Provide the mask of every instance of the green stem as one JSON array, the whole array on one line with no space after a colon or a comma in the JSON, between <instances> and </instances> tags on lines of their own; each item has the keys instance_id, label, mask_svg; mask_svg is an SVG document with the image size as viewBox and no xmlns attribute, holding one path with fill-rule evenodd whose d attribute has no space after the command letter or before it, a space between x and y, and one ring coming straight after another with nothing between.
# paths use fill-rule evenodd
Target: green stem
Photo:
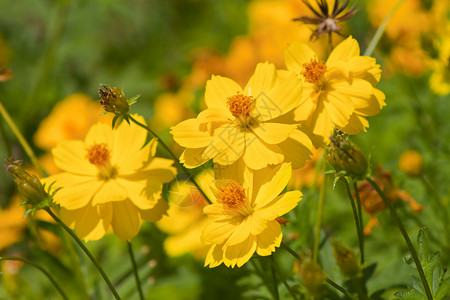
<instances>
[{"instance_id":1,"label":"green stem","mask_svg":"<svg viewBox=\"0 0 450 300\"><path fill-rule=\"evenodd\" d=\"M145 300L144 299L143 293L140 281L137 267L133 251L132 247L131 242L127 242L127 246L129 255L132 263L134 275L136 283L137 288L139 293L139 297L141 300Z\"/></svg>"},{"instance_id":2,"label":"green stem","mask_svg":"<svg viewBox=\"0 0 450 300\"><path fill-rule=\"evenodd\" d=\"M37 158L34 153L30 146L8 113L1 102L0 103L0 113L3 117L15 136L18 140L25 152L28 156L36 168L41 174L45 174L44 170L43 169L40 165Z\"/></svg>"},{"instance_id":3,"label":"green stem","mask_svg":"<svg viewBox=\"0 0 450 300\"><path fill-rule=\"evenodd\" d=\"M373 52L378 43L381 38L382 34L383 34L388 23L394 14L398 9L404 1L405 0L398 0L397 2L384 19L380 26L378 28L363 55L366 56L370 56Z\"/></svg>"},{"instance_id":4,"label":"green stem","mask_svg":"<svg viewBox=\"0 0 450 300\"><path fill-rule=\"evenodd\" d=\"M434 300L424 272L421 263L414 247L398 215L393 207L390 202L380 188L371 178L365 178L372 186L376 191L382 199L384 203L388 208L396 221L399 228L403 236L410 251L416 266L423 285L425 290L426 294L428 300Z\"/></svg>"},{"instance_id":5,"label":"green stem","mask_svg":"<svg viewBox=\"0 0 450 300\"><path fill-rule=\"evenodd\" d=\"M264 277L264 273L262 267L258 266L255 259L251 259L250 262L253 266L256 272L264 283L267 288L268 288L269 292L273 294L273 290L271 289L270 288L270 284L267 279L265 275ZM274 297L276 296L274 295L273 295Z\"/></svg>"},{"instance_id":6,"label":"green stem","mask_svg":"<svg viewBox=\"0 0 450 300\"><path fill-rule=\"evenodd\" d=\"M319 249L320 239L320 235L322 220L324 202L325 194L326 187L327 177L325 174L323 180L320 190L318 205L317 212L316 221L314 231L314 235L313 256L313 261L317 263L317 258Z\"/></svg>"},{"instance_id":7,"label":"green stem","mask_svg":"<svg viewBox=\"0 0 450 300\"><path fill-rule=\"evenodd\" d=\"M53 278L48 271L38 264L24 258L16 257L0 257L0 261L20 261L22 262L30 265L41 271L51 282L60 294L63 299L68 299L68 298L62 289L58 284Z\"/></svg>"},{"instance_id":8,"label":"green stem","mask_svg":"<svg viewBox=\"0 0 450 300\"><path fill-rule=\"evenodd\" d=\"M357 210L356 205L350 190L349 184L346 178L342 177L341 176L341 180L342 180L344 184L345 190L350 201L354 218L354 220L358 237L359 243L359 247L362 260L363 261L364 254L363 237L362 228L360 225L360 221Z\"/></svg>"},{"instance_id":9,"label":"green stem","mask_svg":"<svg viewBox=\"0 0 450 300\"><path fill-rule=\"evenodd\" d=\"M326 277L325 282L328 284L345 295L350 299L353 299L353 297L347 290L330 279ZM301 257L293 250L290 247L283 243L281 243L281 247L283 248L288 252L294 257L298 260L301 261Z\"/></svg>"},{"instance_id":10,"label":"green stem","mask_svg":"<svg viewBox=\"0 0 450 300\"><path fill-rule=\"evenodd\" d=\"M356 180L353 180L353 188L354 188L357 205L359 220L360 231L361 230L363 233L363 219L362 215L361 198L360 200L358 189ZM363 265L365 261L363 252L361 252L360 264ZM362 235L362 248L364 251L364 235Z\"/></svg>"},{"instance_id":11,"label":"green stem","mask_svg":"<svg viewBox=\"0 0 450 300\"><path fill-rule=\"evenodd\" d=\"M185 173L188 178L196 187L202 194L205 199L211 204L212 204L212 202L203 190L198 184L190 173L179 161L179 160L166 144L159 137L156 133L147 126L141 123L135 119L130 115L128 115L128 118L137 125L145 129L158 140L159 143L166 151L172 158L175 162L182 170Z\"/></svg>"},{"instance_id":12,"label":"green stem","mask_svg":"<svg viewBox=\"0 0 450 300\"><path fill-rule=\"evenodd\" d=\"M71 235L71 236L85 253L89 258L100 273L112 293L116 299L121 299L111 282L101 266L97 261L95 258L83 243L74 232L55 215L49 208L45 208L45 209L50 216L67 232Z\"/></svg>"},{"instance_id":13,"label":"green stem","mask_svg":"<svg viewBox=\"0 0 450 300\"><path fill-rule=\"evenodd\" d=\"M297 300L297 298L294 292L282 275L280 271L279 272L278 267L276 264L274 260L273 255L271 255L270 258L270 262L276 273L278 277L279 277L283 284L286 288L294 300Z\"/></svg>"},{"instance_id":14,"label":"green stem","mask_svg":"<svg viewBox=\"0 0 450 300\"><path fill-rule=\"evenodd\" d=\"M276 274L276 270L273 262L271 261L270 268L272 276L272 283L274 292L275 300L279 300L280 299L279 295L278 284ZM272 255L271 258L273 259ZM268 259L271 260L270 258Z\"/></svg>"}]
</instances>

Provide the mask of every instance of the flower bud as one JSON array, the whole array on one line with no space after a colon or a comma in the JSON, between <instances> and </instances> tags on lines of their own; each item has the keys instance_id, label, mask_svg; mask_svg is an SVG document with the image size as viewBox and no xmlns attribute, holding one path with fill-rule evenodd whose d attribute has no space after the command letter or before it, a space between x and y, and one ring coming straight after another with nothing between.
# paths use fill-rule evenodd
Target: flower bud
<instances>
[{"instance_id":1,"label":"flower bud","mask_svg":"<svg viewBox=\"0 0 450 300\"><path fill-rule=\"evenodd\" d=\"M308 259L301 262L298 268L298 272L302 280L303 284L311 294L315 295L319 292L321 287L323 283L327 276L323 273L321 266L309 259Z\"/></svg>"},{"instance_id":2,"label":"flower bud","mask_svg":"<svg viewBox=\"0 0 450 300\"><path fill-rule=\"evenodd\" d=\"M353 250L344 246L341 241L333 240L332 242L333 252L336 262L340 269L343 275L347 277L352 278L357 277L360 272L360 267Z\"/></svg>"},{"instance_id":3,"label":"flower bud","mask_svg":"<svg viewBox=\"0 0 450 300\"><path fill-rule=\"evenodd\" d=\"M98 91L100 98L100 104L103 105L105 111L113 113L117 116L124 116L128 114L130 105L120 89L117 87L110 87L102 84Z\"/></svg>"},{"instance_id":4,"label":"flower bud","mask_svg":"<svg viewBox=\"0 0 450 300\"><path fill-rule=\"evenodd\" d=\"M348 136L337 130L330 137L331 143L327 148L327 152L325 156L328 162L334 167L337 172L344 171L350 176L352 176L358 179L364 178L367 172L368 164L364 156L359 148L349 140Z\"/></svg>"},{"instance_id":5,"label":"flower bud","mask_svg":"<svg viewBox=\"0 0 450 300\"><path fill-rule=\"evenodd\" d=\"M6 159L6 168L12 175L18 187L19 193L23 199L27 204L38 205L49 199L49 197L40 181L38 177L34 175L32 175L25 171L20 162L12 159Z\"/></svg>"}]
</instances>

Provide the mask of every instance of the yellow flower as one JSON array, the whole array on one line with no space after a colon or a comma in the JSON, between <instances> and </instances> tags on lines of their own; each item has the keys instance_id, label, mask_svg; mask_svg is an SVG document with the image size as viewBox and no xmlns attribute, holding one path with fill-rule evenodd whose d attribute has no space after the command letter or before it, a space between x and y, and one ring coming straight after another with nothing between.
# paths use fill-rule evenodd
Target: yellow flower
<instances>
[{"instance_id":1,"label":"yellow flower","mask_svg":"<svg viewBox=\"0 0 450 300\"><path fill-rule=\"evenodd\" d=\"M255 72L244 89L232 80L221 76L213 76L206 86L205 100L208 108L200 113L197 118L188 119L173 127L171 132L176 142L180 145L187 148L180 157L180 161L188 168L196 167L211 159L217 164L230 165L242 158L247 167L256 170L264 168L268 165L276 165L284 161L292 162L295 168L301 167L312 152L312 144L307 135L300 131L287 114L296 107L301 98L302 88L302 83L296 74L290 74L285 80L278 80L275 65L266 62L257 65Z\"/></svg>"},{"instance_id":2,"label":"yellow flower","mask_svg":"<svg viewBox=\"0 0 450 300\"><path fill-rule=\"evenodd\" d=\"M399 161L399 168L405 173L412 176L418 176L422 173L423 165L423 160L422 155L417 151L413 150L410 150L406 151L400 156Z\"/></svg>"},{"instance_id":3,"label":"yellow flower","mask_svg":"<svg viewBox=\"0 0 450 300\"><path fill-rule=\"evenodd\" d=\"M87 241L99 239L111 229L122 241L129 240L139 232L141 220L154 221L159 220L167 208L167 204L161 197L162 184L171 180L175 176L176 170L172 165L172 160L154 157L157 143L154 139L144 146L147 136L147 132L139 126L124 122L112 130L110 124L98 123L91 127L84 141L62 141L52 152L56 165L65 172L43 179L48 184L55 182L53 189L61 187L54 197L54 201L61 206L61 216L64 221L75 229L80 237ZM146 123L142 117L134 115L142 123Z\"/></svg>"},{"instance_id":4,"label":"yellow flower","mask_svg":"<svg viewBox=\"0 0 450 300\"><path fill-rule=\"evenodd\" d=\"M216 181L216 190L217 203L206 206L203 211L209 217L209 222L203 230L202 241L207 244L211 245L205 261L205 266L215 267L223 263L228 267L241 266L247 262L255 252L259 255L264 256L270 255L281 244L282 234L280 225L277 218L296 207L302 195L300 191L292 191L279 195L286 186L290 178L292 168L288 162L276 166L257 171L246 169L243 182L223 179Z\"/></svg>"},{"instance_id":5,"label":"yellow flower","mask_svg":"<svg viewBox=\"0 0 450 300\"><path fill-rule=\"evenodd\" d=\"M26 226L26 222L23 218L25 211L24 207L20 206L19 205L21 201L18 197L15 197L11 204L7 207L3 208L0 207L0 250L4 249L19 241L23 238L24 234L24 230Z\"/></svg>"},{"instance_id":6,"label":"yellow flower","mask_svg":"<svg viewBox=\"0 0 450 300\"><path fill-rule=\"evenodd\" d=\"M328 142L328 137L335 127L349 134L356 134L370 125L365 117L377 114L384 104L384 94L374 87L380 79L381 72L373 57L360 56L360 50L357 41L350 36L334 48L326 62L319 60L315 52L304 43L296 42L291 43L285 50L285 61L288 70L302 75L304 82L302 99L295 111L295 119L300 121L324 142Z\"/></svg>"}]
</instances>

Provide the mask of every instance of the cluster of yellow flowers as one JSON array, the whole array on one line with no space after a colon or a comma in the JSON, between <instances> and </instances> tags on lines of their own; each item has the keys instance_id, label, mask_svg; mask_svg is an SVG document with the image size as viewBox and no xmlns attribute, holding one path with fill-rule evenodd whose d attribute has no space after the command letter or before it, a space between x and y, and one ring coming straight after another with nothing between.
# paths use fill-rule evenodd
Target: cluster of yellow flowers
<instances>
[{"instance_id":1,"label":"cluster of yellow flowers","mask_svg":"<svg viewBox=\"0 0 450 300\"><path fill-rule=\"evenodd\" d=\"M356 134L368 127L367 117L378 113L384 104L384 94L374 87L379 80L381 71L373 58L360 56L358 43L350 36L333 50L325 63L306 44L298 42L291 43L285 50L286 70L277 70L274 65L267 62L258 64L254 73L244 88L229 78L214 75L206 84L205 99L207 108L195 118L188 119L173 127L171 131L176 142L186 148L179 159L187 168L195 168L212 159L215 169L215 201L203 209L209 220L202 234L203 242L210 245L205 264L213 267L222 263L231 267L244 265L255 252L261 255L270 255L281 242L281 224L286 223L278 218L293 209L301 199L300 191L292 191L279 195L289 182L292 170L302 167L313 151L313 144L317 147L328 143L328 137L336 127L350 134Z\"/></svg>"}]
</instances>

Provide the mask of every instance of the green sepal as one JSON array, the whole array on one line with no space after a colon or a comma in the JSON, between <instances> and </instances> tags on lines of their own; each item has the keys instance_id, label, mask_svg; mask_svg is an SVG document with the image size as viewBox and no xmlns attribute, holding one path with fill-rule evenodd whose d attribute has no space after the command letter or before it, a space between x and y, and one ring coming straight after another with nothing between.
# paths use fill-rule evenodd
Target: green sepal
<instances>
[{"instance_id":1,"label":"green sepal","mask_svg":"<svg viewBox=\"0 0 450 300\"><path fill-rule=\"evenodd\" d=\"M127 100L129 105L131 106L131 105L135 104L140 97L141 97L141 94L139 94Z\"/></svg>"},{"instance_id":2,"label":"green sepal","mask_svg":"<svg viewBox=\"0 0 450 300\"><path fill-rule=\"evenodd\" d=\"M116 123L119 117L120 116L115 115L113 118L112 123L112 129L114 129Z\"/></svg>"}]
</instances>

